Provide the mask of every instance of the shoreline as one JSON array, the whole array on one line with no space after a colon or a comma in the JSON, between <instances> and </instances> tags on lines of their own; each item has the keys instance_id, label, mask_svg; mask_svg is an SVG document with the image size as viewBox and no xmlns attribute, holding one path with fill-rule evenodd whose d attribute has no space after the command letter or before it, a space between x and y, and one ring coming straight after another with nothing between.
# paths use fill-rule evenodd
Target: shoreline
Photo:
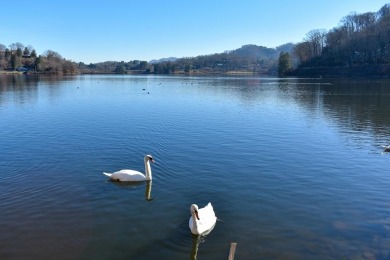
<instances>
[{"instance_id":1,"label":"shoreline","mask_svg":"<svg viewBox=\"0 0 390 260\"><path fill-rule=\"evenodd\" d=\"M12 71L0 70L0 74L5 75L19 75L24 74L24 72L16 71Z\"/></svg>"},{"instance_id":2,"label":"shoreline","mask_svg":"<svg viewBox=\"0 0 390 260\"><path fill-rule=\"evenodd\" d=\"M223 72L219 71L197 71L195 70L188 73L180 72L165 74L159 74L140 72L134 72L130 71L127 73L122 74L111 72L96 72L98 71L90 72L68 73L46 73L31 71L26 72L16 71L0 70L0 76L5 75L31 75L54 76L84 75L149 75L172 76L247 76L265 76L283 78L291 77L304 78L336 78L340 77L355 78L386 78L390 77L390 73L386 71L382 70L381 73L366 73L362 73L361 66L359 69L353 68L354 69L342 67L342 69L338 68L320 68L312 67L310 68L299 68L292 71L286 75L281 77L271 73L262 73L247 71L227 71Z\"/></svg>"}]
</instances>

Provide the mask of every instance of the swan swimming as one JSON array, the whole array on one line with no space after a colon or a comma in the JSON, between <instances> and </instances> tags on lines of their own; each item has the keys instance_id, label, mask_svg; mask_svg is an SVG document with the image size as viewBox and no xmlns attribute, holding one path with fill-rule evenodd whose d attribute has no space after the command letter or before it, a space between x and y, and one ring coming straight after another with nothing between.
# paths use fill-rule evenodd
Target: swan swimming
<instances>
[{"instance_id":1,"label":"swan swimming","mask_svg":"<svg viewBox=\"0 0 390 260\"><path fill-rule=\"evenodd\" d=\"M190 227L192 233L196 235L204 234L208 234L210 232L206 232L212 230L215 224L217 219L214 212L213 207L210 202L203 208L199 209L198 210L198 206L196 204L192 204L190 208L191 216L189 220L189 229Z\"/></svg>"},{"instance_id":2,"label":"swan swimming","mask_svg":"<svg viewBox=\"0 0 390 260\"><path fill-rule=\"evenodd\" d=\"M121 170L113 173L109 173L103 172L103 174L111 178L112 180L126 182L135 181L139 181L152 180L152 173L151 169L150 162L155 162L152 156L147 154L144 158L145 170L145 175L142 173L138 171L126 169Z\"/></svg>"}]
</instances>

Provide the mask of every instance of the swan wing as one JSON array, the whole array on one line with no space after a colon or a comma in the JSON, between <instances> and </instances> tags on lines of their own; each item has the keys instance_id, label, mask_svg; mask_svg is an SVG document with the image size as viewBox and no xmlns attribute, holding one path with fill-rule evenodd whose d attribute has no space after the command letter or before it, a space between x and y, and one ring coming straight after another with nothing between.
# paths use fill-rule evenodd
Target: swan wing
<instances>
[{"instance_id":1,"label":"swan wing","mask_svg":"<svg viewBox=\"0 0 390 260\"><path fill-rule=\"evenodd\" d=\"M203 218L214 222L215 224L216 218L215 213L213 207L211 203L210 202L203 208L199 209L199 216L201 219Z\"/></svg>"},{"instance_id":2,"label":"swan wing","mask_svg":"<svg viewBox=\"0 0 390 260\"><path fill-rule=\"evenodd\" d=\"M189 220L189 227L192 233L196 232L194 230L193 232L194 226L192 215Z\"/></svg>"},{"instance_id":3,"label":"swan wing","mask_svg":"<svg viewBox=\"0 0 390 260\"><path fill-rule=\"evenodd\" d=\"M115 180L120 181L142 181L146 180L146 179L145 175L138 171L132 170L125 169L112 173L110 177Z\"/></svg>"},{"instance_id":4,"label":"swan wing","mask_svg":"<svg viewBox=\"0 0 390 260\"><path fill-rule=\"evenodd\" d=\"M211 203L208 203L205 207L198 210L200 219L198 222L198 230L200 234L203 234L210 233L206 231L208 231L212 229L215 226L216 222L217 219Z\"/></svg>"}]
</instances>

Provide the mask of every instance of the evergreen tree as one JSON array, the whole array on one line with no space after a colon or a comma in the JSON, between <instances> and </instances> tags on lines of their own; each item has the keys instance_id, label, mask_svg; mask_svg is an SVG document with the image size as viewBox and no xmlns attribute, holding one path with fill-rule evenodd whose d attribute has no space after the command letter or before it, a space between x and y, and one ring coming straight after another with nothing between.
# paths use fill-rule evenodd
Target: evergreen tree
<instances>
[{"instance_id":1,"label":"evergreen tree","mask_svg":"<svg viewBox=\"0 0 390 260\"><path fill-rule=\"evenodd\" d=\"M26 46L23 52L23 55L26 56L28 56L30 53L27 47Z\"/></svg>"},{"instance_id":2,"label":"evergreen tree","mask_svg":"<svg viewBox=\"0 0 390 260\"><path fill-rule=\"evenodd\" d=\"M279 57L278 66L278 75L280 76L284 76L292 68L291 57L289 53L287 52L281 52Z\"/></svg>"},{"instance_id":3,"label":"evergreen tree","mask_svg":"<svg viewBox=\"0 0 390 260\"><path fill-rule=\"evenodd\" d=\"M9 60L11 56L11 52L7 47L5 50L5 56L6 60Z\"/></svg>"},{"instance_id":4,"label":"evergreen tree","mask_svg":"<svg viewBox=\"0 0 390 260\"><path fill-rule=\"evenodd\" d=\"M189 73L190 71L190 65L188 64L186 64L184 70L185 73Z\"/></svg>"},{"instance_id":5,"label":"evergreen tree","mask_svg":"<svg viewBox=\"0 0 390 260\"><path fill-rule=\"evenodd\" d=\"M41 70L41 66L42 60L41 56L40 56L36 58L35 61L35 71L39 71Z\"/></svg>"},{"instance_id":6,"label":"evergreen tree","mask_svg":"<svg viewBox=\"0 0 390 260\"><path fill-rule=\"evenodd\" d=\"M32 58L36 58L37 56L37 54L34 48L31 52L31 56Z\"/></svg>"},{"instance_id":7,"label":"evergreen tree","mask_svg":"<svg viewBox=\"0 0 390 260\"><path fill-rule=\"evenodd\" d=\"M22 49L21 48L17 48L16 53L17 56L20 57L22 56Z\"/></svg>"},{"instance_id":8,"label":"evergreen tree","mask_svg":"<svg viewBox=\"0 0 390 260\"><path fill-rule=\"evenodd\" d=\"M11 57L11 66L13 70L15 70L19 67L21 66L21 62L19 56L16 55L18 54L12 54Z\"/></svg>"}]
</instances>

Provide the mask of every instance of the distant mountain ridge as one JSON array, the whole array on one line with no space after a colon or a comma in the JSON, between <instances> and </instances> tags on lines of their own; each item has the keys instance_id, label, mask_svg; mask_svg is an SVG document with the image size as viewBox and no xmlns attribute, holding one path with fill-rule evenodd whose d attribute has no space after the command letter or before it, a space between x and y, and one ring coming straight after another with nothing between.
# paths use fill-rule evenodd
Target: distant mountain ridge
<instances>
[{"instance_id":1,"label":"distant mountain ridge","mask_svg":"<svg viewBox=\"0 0 390 260\"><path fill-rule=\"evenodd\" d=\"M201 55L193 57L192 58L212 56L215 55L228 54L242 57L247 58L257 58L262 59L266 58L271 59L275 59L279 57L280 52L289 52L291 53L295 45L292 43L287 43L274 48L263 47L265 46L260 46L252 44L243 45L243 46L237 49L229 51L225 51L221 53L209 54ZM148 62L152 64L167 62L174 62L180 59L186 59L187 57L180 58L172 57L167 58L155 59Z\"/></svg>"},{"instance_id":2,"label":"distant mountain ridge","mask_svg":"<svg viewBox=\"0 0 390 260\"><path fill-rule=\"evenodd\" d=\"M259 46L250 44L251 45L243 45L242 47L232 51L227 51L226 53L231 55L235 55L243 57L262 58L274 58L278 55L276 49L272 48L268 48L263 46Z\"/></svg>"},{"instance_id":3,"label":"distant mountain ridge","mask_svg":"<svg viewBox=\"0 0 390 260\"><path fill-rule=\"evenodd\" d=\"M258 46L253 44L244 45L237 49L220 53L201 55L193 57L173 58L174 57L150 61L152 66L150 72L156 74L178 74L176 73L209 74L244 73L257 74L275 74L277 71L277 64L281 52L289 52L291 53L295 45L292 43L288 43L274 48L270 48L262 46Z\"/></svg>"},{"instance_id":4,"label":"distant mountain ridge","mask_svg":"<svg viewBox=\"0 0 390 260\"><path fill-rule=\"evenodd\" d=\"M174 62L179 58L174 57L171 57L167 58L162 58L157 60L157 59L150 60L149 63L153 64L157 63L166 62Z\"/></svg>"}]
</instances>

